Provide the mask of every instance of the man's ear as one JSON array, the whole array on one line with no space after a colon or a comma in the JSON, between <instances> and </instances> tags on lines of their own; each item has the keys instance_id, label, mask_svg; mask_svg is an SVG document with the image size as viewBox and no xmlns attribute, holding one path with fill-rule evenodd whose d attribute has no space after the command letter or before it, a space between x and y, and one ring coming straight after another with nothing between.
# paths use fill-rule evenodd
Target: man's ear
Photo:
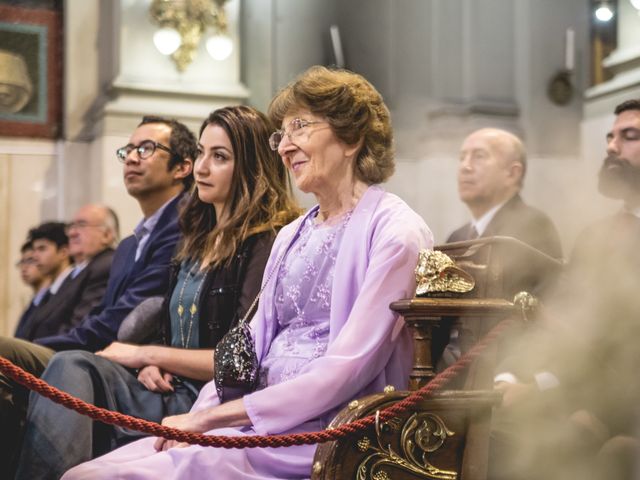
<instances>
[{"instance_id":1,"label":"man's ear","mask_svg":"<svg viewBox=\"0 0 640 480\"><path fill-rule=\"evenodd\" d=\"M192 173L193 169L193 159L186 158L181 162L175 165L173 171L174 169L173 175L174 173L174 179L182 181L183 179L187 177Z\"/></svg>"},{"instance_id":2,"label":"man's ear","mask_svg":"<svg viewBox=\"0 0 640 480\"><path fill-rule=\"evenodd\" d=\"M514 180L517 185L521 182L524 171L523 165L518 162L513 162L508 168L508 177Z\"/></svg>"},{"instance_id":3,"label":"man's ear","mask_svg":"<svg viewBox=\"0 0 640 480\"><path fill-rule=\"evenodd\" d=\"M109 247L114 245L115 241L115 234L112 229L108 228L104 228L103 235L103 242L102 242L105 248Z\"/></svg>"}]
</instances>

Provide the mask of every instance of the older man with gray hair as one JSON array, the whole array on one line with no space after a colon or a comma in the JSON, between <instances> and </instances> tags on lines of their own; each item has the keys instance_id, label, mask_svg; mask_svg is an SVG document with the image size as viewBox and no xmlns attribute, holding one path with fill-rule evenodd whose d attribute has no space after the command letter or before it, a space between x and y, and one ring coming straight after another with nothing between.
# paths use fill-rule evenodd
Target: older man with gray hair
<instances>
[{"instance_id":1,"label":"older man with gray hair","mask_svg":"<svg viewBox=\"0 0 640 480\"><path fill-rule=\"evenodd\" d=\"M459 196L469 209L472 217L471 221L453 232L446 243L476 239L480 237L503 236L515 238L558 260L563 256L558 233L550 218L543 212L524 203L520 195L527 166L525 149L520 139L508 131L492 128L484 128L471 133L464 141L461 148L457 179ZM434 334L433 350L438 360L437 367L439 371L452 364L478 340L481 333L479 322L467 319L462 327L456 327L444 322Z\"/></svg>"},{"instance_id":2,"label":"older man with gray hair","mask_svg":"<svg viewBox=\"0 0 640 480\"><path fill-rule=\"evenodd\" d=\"M468 207L473 217L471 221L451 234L446 242L453 242L497 235L514 237L555 258L563 257L558 232L549 217L541 211L525 204L520 195L526 170L526 155L522 141L510 132L493 128L483 128L472 133L465 139L461 148L458 172L458 190L460 198Z\"/></svg>"}]
</instances>

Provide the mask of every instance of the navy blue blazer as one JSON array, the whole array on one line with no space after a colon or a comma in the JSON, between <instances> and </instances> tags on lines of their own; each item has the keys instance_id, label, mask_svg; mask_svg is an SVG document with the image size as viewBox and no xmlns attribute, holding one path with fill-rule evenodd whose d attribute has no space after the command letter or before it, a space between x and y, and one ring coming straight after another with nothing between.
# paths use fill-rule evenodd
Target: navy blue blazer
<instances>
[{"instance_id":1,"label":"navy blue blazer","mask_svg":"<svg viewBox=\"0 0 640 480\"><path fill-rule=\"evenodd\" d=\"M137 242L134 236L130 236L121 241L114 255L107 290L101 304L84 317L80 324L65 334L39 338L34 342L58 351L76 349L91 351L100 350L116 340L119 327L129 312L146 298L154 296L164 296L168 288L170 276L170 264L180 234L178 224L178 207L183 195L179 195L167 205L141 253L139 259L135 261Z\"/></svg>"}]
</instances>

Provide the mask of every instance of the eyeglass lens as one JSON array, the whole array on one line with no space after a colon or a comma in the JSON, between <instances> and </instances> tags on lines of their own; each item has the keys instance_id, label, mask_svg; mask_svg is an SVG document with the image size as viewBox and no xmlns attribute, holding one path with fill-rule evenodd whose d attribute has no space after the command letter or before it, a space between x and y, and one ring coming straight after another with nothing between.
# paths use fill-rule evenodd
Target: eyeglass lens
<instances>
[{"instance_id":1,"label":"eyeglass lens","mask_svg":"<svg viewBox=\"0 0 640 480\"><path fill-rule=\"evenodd\" d=\"M80 229L88 227L96 226L100 226L98 225L94 225L84 220L79 220L81 221L76 221L68 223L66 226L67 231L73 229L71 228L76 228Z\"/></svg>"},{"instance_id":2,"label":"eyeglass lens","mask_svg":"<svg viewBox=\"0 0 640 480\"><path fill-rule=\"evenodd\" d=\"M291 139L295 138L302 133L302 128L308 125L317 122L306 121L299 118L295 118L290 122L288 131L284 129L278 130L272 133L269 139L270 146L272 150L277 150L279 145L283 139L285 134Z\"/></svg>"},{"instance_id":3,"label":"eyeglass lens","mask_svg":"<svg viewBox=\"0 0 640 480\"><path fill-rule=\"evenodd\" d=\"M37 263L35 258L26 258L18 261L15 265L16 267L20 267L24 265L34 265Z\"/></svg>"},{"instance_id":4,"label":"eyeglass lens","mask_svg":"<svg viewBox=\"0 0 640 480\"><path fill-rule=\"evenodd\" d=\"M156 148L160 145L150 140L146 140L135 146L130 144L120 148L116 151L117 156L121 161L125 161L128 155L130 154L132 150L136 150L138 155L140 159L145 159L150 157L155 152Z\"/></svg>"}]
</instances>

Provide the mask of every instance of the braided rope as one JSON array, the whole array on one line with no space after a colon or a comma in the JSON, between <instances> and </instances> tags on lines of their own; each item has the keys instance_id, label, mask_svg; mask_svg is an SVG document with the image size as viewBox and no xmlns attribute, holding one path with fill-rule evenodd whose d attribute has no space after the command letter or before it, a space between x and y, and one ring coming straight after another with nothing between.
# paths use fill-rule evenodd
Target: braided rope
<instances>
[{"instance_id":1,"label":"braided rope","mask_svg":"<svg viewBox=\"0 0 640 480\"><path fill-rule=\"evenodd\" d=\"M94 406L57 389L13 364L8 360L0 356L0 371L16 382L65 407L104 423L124 427L166 439L193 444L230 449L238 448L281 447L322 443L347 437L375 424L376 419L374 414L330 430L283 435L257 436L257 435L241 437L207 435L183 431L138 418ZM385 421L404 412L417 405L430 395L439 390L473 361L483 350L516 322L512 317L496 325L487 335L455 363L439 374L430 382L401 401L379 412L379 421Z\"/></svg>"}]
</instances>

